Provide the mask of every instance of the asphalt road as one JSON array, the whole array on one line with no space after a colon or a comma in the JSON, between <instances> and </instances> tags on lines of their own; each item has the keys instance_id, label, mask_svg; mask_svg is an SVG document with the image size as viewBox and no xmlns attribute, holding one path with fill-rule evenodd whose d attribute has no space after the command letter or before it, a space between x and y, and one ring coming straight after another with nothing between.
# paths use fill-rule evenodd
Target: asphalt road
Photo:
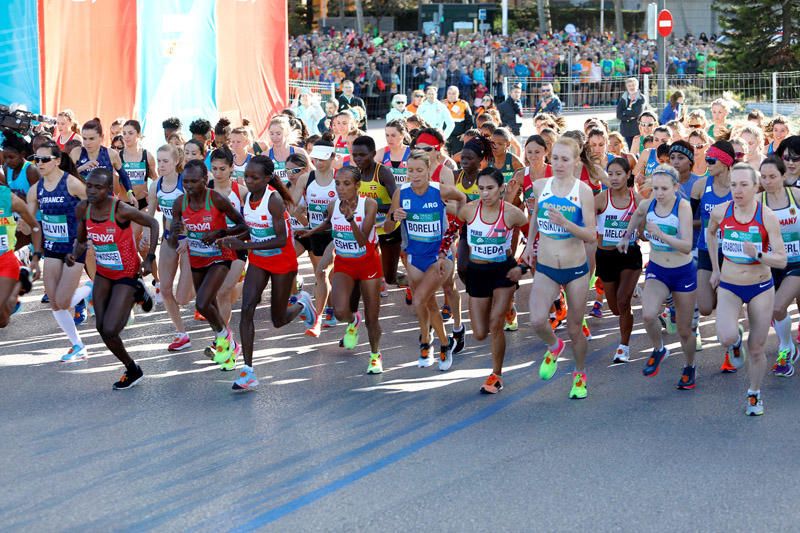
<instances>
[{"instance_id":1,"label":"asphalt road","mask_svg":"<svg viewBox=\"0 0 800 533\"><path fill-rule=\"evenodd\" d=\"M609 366L617 342L617 321L606 308L604 319L593 319L588 368L589 398L582 401L568 401L570 362L563 361L553 381L540 382L537 370L544 348L524 321L526 304L521 305L521 330L509 334L504 389L498 396L479 395L478 389L490 370L489 345L470 338L450 372L416 368L416 325L400 290L393 290L381 310L385 374L365 376L368 346L364 329L356 352L346 352L336 345L343 326L324 331L319 339L306 338L299 322L275 332L268 320L268 308L257 311L256 366L262 388L256 393L232 394L232 374L221 372L201 354L212 332L185 310L194 345L191 351L170 355L165 349L171 328L162 307L138 320L122 334L147 375L142 385L128 391L111 391L121 369L93 330L93 319L80 328L92 354L88 362L66 365L56 361L67 345L40 299L40 284L7 330L0 331L0 431L4 452L0 461L0 529L36 531L159 530L396 531L420 528L436 531L658 531L697 530L717 531L790 530L797 528L795 453L799 432L797 379L768 378L763 393L767 415L756 419L744 416L746 376L718 374L722 354L709 321L702 328L706 349L699 354L698 389L676 391L682 358L669 358L657 378L645 379L640 372L649 348L637 313L631 364ZM520 301L527 302L530 277L520 290ZM674 336L669 348L680 353Z\"/></svg>"}]
</instances>

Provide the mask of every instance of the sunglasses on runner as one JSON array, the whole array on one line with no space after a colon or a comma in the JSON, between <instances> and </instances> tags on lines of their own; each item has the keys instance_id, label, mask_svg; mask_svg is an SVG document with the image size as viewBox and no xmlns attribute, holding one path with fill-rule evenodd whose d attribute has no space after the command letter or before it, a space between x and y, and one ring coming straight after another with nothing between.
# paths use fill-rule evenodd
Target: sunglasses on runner
<instances>
[{"instance_id":1,"label":"sunglasses on runner","mask_svg":"<svg viewBox=\"0 0 800 533\"><path fill-rule=\"evenodd\" d=\"M54 156L33 156L33 161L36 163L44 163L52 161L53 160L57 158Z\"/></svg>"},{"instance_id":2,"label":"sunglasses on runner","mask_svg":"<svg viewBox=\"0 0 800 533\"><path fill-rule=\"evenodd\" d=\"M302 173L304 169L300 167L296 168L288 169L286 171L287 173L292 175Z\"/></svg>"},{"instance_id":3,"label":"sunglasses on runner","mask_svg":"<svg viewBox=\"0 0 800 533\"><path fill-rule=\"evenodd\" d=\"M708 165L715 165L718 161L718 159L716 158L710 157L706 157L705 160Z\"/></svg>"},{"instance_id":4,"label":"sunglasses on runner","mask_svg":"<svg viewBox=\"0 0 800 533\"><path fill-rule=\"evenodd\" d=\"M639 124L640 125L644 127L654 127L656 123L652 122L644 122L640 121Z\"/></svg>"},{"instance_id":5,"label":"sunglasses on runner","mask_svg":"<svg viewBox=\"0 0 800 533\"><path fill-rule=\"evenodd\" d=\"M699 129L703 127L699 124L689 124L688 127L692 129Z\"/></svg>"},{"instance_id":6,"label":"sunglasses on runner","mask_svg":"<svg viewBox=\"0 0 800 533\"><path fill-rule=\"evenodd\" d=\"M694 144L690 145L696 150L700 150L702 149L707 145L704 143L700 144Z\"/></svg>"},{"instance_id":7,"label":"sunglasses on runner","mask_svg":"<svg viewBox=\"0 0 800 533\"><path fill-rule=\"evenodd\" d=\"M800 155L792 156L791 156L787 153L785 153L782 157L783 160L787 162L794 162L792 163L800 162Z\"/></svg>"},{"instance_id":8,"label":"sunglasses on runner","mask_svg":"<svg viewBox=\"0 0 800 533\"><path fill-rule=\"evenodd\" d=\"M424 147L417 147L415 148L426 152L431 152L435 150L434 147L428 146Z\"/></svg>"},{"instance_id":9,"label":"sunglasses on runner","mask_svg":"<svg viewBox=\"0 0 800 533\"><path fill-rule=\"evenodd\" d=\"M735 159L739 161L740 161L744 158L745 154L744 152L735 152Z\"/></svg>"}]
</instances>

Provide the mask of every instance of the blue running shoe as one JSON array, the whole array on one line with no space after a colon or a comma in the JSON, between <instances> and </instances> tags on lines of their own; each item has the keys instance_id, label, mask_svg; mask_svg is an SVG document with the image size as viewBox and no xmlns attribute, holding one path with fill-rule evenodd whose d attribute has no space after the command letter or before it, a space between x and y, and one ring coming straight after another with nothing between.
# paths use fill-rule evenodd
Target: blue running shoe
<instances>
[{"instance_id":1,"label":"blue running shoe","mask_svg":"<svg viewBox=\"0 0 800 533\"><path fill-rule=\"evenodd\" d=\"M61 362L67 363L80 361L85 360L88 358L87 351L85 346L76 344L71 347L69 351L60 358Z\"/></svg>"},{"instance_id":2,"label":"blue running shoe","mask_svg":"<svg viewBox=\"0 0 800 533\"><path fill-rule=\"evenodd\" d=\"M86 308L85 302L83 300L77 304L74 309L74 315L73 317L75 325L78 326L82 324L86 321L87 317Z\"/></svg>"},{"instance_id":3,"label":"blue running shoe","mask_svg":"<svg viewBox=\"0 0 800 533\"><path fill-rule=\"evenodd\" d=\"M659 371L661 362L669 356L669 351L665 346L660 350L653 350L653 351L643 371L643 375L647 377L655 377Z\"/></svg>"}]
</instances>

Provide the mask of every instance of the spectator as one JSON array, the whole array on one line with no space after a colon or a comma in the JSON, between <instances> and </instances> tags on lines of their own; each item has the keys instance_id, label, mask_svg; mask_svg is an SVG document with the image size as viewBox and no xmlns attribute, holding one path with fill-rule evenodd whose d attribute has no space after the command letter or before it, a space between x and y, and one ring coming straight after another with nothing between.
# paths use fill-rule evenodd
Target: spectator
<instances>
[{"instance_id":1,"label":"spectator","mask_svg":"<svg viewBox=\"0 0 800 533\"><path fill-rule=\"evenodd\" d=\"M455 124L447 107L437 99L437 92L438 90L436 86L430 85L425 92L425 98L419 106L417 114L428 126L442 130L444 134L444 138L447 139L453 131Z\"/></svg>"},{"instance_id":2,"label":"spectator","mask_svg":"<svg viewBox=\"0 0 800 533\"><path fill-rule=\"evenodd\" d=\"M647 100L645 96L639 92L639 83L637 78L628 78L626 81L626 90L622 95L617 105L616 116L620 123L619 130L625 139L630 150L634 137L639 133L638 120L639 116L647 105Z\"/></svg>"},{"instance_id":3,"label":"spectator","mask_svg":"<svg viewBox=\"0 0 800 533\"><path fill-rule=\"evenodd\" d=\"M359 97L354 95L355 84L350 80L346 80L341 83L342 93L338 98L338 111L348 110L352 108L359 107L362 109L363 120L359 122L359 128L366 131L366 106L363 100Z\"/></svg>"},{"instance_id":4,"label":"spectator","mask_svg":"<svg viewBox=\"0 0 800 533\"><path fill-rule=\"evenodd\" d=\"M306 124L311 135L317 135L320 133L318 127L319 122L325 117L326 113L319 104L318 95L312 93L307 89L303 89L296 100L292 103L292 108L295 112L296 116Z\"/></svg>"},{"instance_id":5,"label":"spectator","mask_svg":"<svg viewBox=\"0 0 800 533\"><path fill-rule=\"evenodd\" d=\"M460 94L458 87L454 86L450 86L447 90L447 97L444 103L448 109L455 125L453 130L447 138L446 146L449 153L454 154L461 150L463 143L460 138L465 131L473 127L473 118L471 108L468 102L459 98Z\"/></svg>"},{"instance_id":6,"label":"spectator","mask_svg":"<svg viewBox=\"0 0 800 533\"><path fill-rule=\"evenodd\" d=\"M387 114L385 119L386 123L390 122L397 119L405 119L414 114L407 110L407 100L405 94L395 94L392 99L391 104L391 109Z\"/></svg>"},{"instance_id":7,"label":"spectator","mask_svg":"<svg viewBox=\"0 0 800 533\"><path fill-rule=\"evenodd\" d=\"M326 101L325 106L325 116L318 122L317 127L320 135L325 133L331 130L331 124L333 117L337 114L339 105L338 100L331 99Z\"/></svg>"},{"instance_id":8,"label":"spectator","mask_svg":"<svg viewBox=\"0 0 800 533\"><path fill-rule=\"evenodd\" d=\"M554 116L560 116L562 109L562 104L558 96L554 94L554 89L552 83L544 83L541 87L541 97L535 110L534 115L538 115L540 113L548 113Z\"/></svg>"},{"instance_id":9,"label":"spectator","mask_svg":"<svg viewBox=\"0 0 800 533\"><path fill-rule=\"evenodd\" d=\"M498 107L503 125L510 129L517 137L520 133L523 116L521 101L522 89L519 84L515 84L511 89L509 95Z\"/></svg>"},{"instance_id":10,"label":"spectator","mask_svg":"<svg viewBox=\"0 0 800 533\"><path fill-rule=\"evenodd\" d=\"M406 110L409 111L412 115L417 113L419 105L421 104L425 96L425 92L422 90L414 90L412 94L412 101L406 106Z\"/></svg>"},{"instance_id":11,"label":"spectator","mask_svg":"<svg viewBox=\"0 0 800 533\"><path fill-rule=\"evenodd\" d=\"M673 120L677 120L681 122L685 119L686 110L684 106L685 95L682 90L677 90L670 96L669 101L665 107L659 119L659 124L666 124Z\"/></svg>"}]
</instances>

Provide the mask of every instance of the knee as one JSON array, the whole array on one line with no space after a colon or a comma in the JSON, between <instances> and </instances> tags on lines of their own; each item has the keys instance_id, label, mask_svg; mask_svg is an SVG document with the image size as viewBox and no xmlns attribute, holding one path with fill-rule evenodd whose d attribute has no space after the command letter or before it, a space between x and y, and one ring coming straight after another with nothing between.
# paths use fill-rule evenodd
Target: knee
<instances>
[{"instance_id":1,"label":"knee","mask_svg":"<svg viewBox=\"0 0 800 533\"><path fill-rule=\"evenodd\" d=\"M788 314L786 310L784 309L775 308L773 312L773 319L777 321L779 321L785 319L787 315Z\"/></svg>"},{"instance_id":2,"label":"knee","mask_svg":"<svg viewBox=\"0 0 800 533\"><path fill-rule=\"evenodd\" d=\"M485 327L474 327L473 323L472 337L478 341L482 341L486 339L488 335L488 332Z\"/></svg>"},{"instance_id":3,"label":"knee","mask_svg":"<svg viewBox=\"0 0 800 533\"><path fill-rule=\"evenodd\" d=\"M609 308L615 316L619 316L623 314L627 314L628 309L616 302L613 303L609 300L607 300Z\"/></svg>"},{"instance_id":4,"label":"knee","mask_svg":"<svg viewBox=\"0 0 800 533\"><path fill-rule=\"evenodd\" d=\"M498 316L494 316L490 318L490 332L495 335L498 334L502 334L505 321L505 314L503 314Z\"/></svg>"},{"instance_id":5,"label":"knee","mask_svg":"<svg viewBox=\"0 0 800 533\"><path fill-rule=\"evenodd\" d=\"M532 326L535 330L540 330L546 327L550 327L549 321L549 317L545 314L535 314L531 313L530 321Z\"/></svg>"},{"instance_id":6,"label":"knee","mask_svg":"<svg viewBox=\"0 0 800 533\"><path fill-rule=\"evenodd\" d=\"M70 308L71 299L72 295L57 295L54 300L53 307L54 310L69 310Z\"/></svg>"},{"instance_id":7,"label":"knee","mask_svg":"<svg viewBox=\"0 0 800 533\"><path fill-rule=\"evenodd\" d=\"M162 282L160 285L160 289L163 300L173 301L177 300L176 299L174 290L172 284L166 284Z\"/></svg>"},{"instance_id":8,"label":"knee","mask_svg":"<svg viewBox=\"0 0 800 533\"><path fill-rule=\"evenodd\" d=\"M214 298L208 295L197 295L196 300L196 308L202 315L212 307Z\"/></svg>"},{"instance_id":9,"label":"knee","mask_svg":"<svg viewBox=\"0 0 800 533\"><path fill-rule=\"evenodd\" d=\"M650 324L654 322L657 318L659 314L657 309L643 309L642 314L643 322L646 324Z\"/></svg>"},{"instance_id":10,"label":"knee","mask_svg":"<svg viewBox=\"0 0 800 533\"><path fill-rule=\"evenodd\" d=\"M739 338L738 330L732 329L728 331L718 331L718 339L721 345L725 347L735 344Z\"/></svg>"},{"instance_id":11,"label":"knee","mask_svg":"<svg viewBox=\"0 0 800 533\"><path fill-rule=\"evenodd\" d=\"M121 330L106 323L102 323L97 326L97 330L101 337L105 339L114 337L118 336Z\"/></svg>"},{"instance_id":12,"label":"knee","mask_svg":"<svg viewBox=\"0 0 800 533\"><path fill-rule=\"evenodd\" d=\"M677 332L679 336L682 340L686 340L693 336L694 332L690 324L686 324L680 323L677 326Z\"/></svg>"},{"instance_id":13,"label":"knee","mask_svg":"<svg viewBox=\"0 0 800 533\"><path fill-rule=\"evenodd\" d=\"M568 333L571 339L578 338L578 336L583 337L582 324L580 321L568 321L567 326Z\"/></svg>"},{"instance_id":14,"label":"knee","mask_svg":"<svg viewBox=\"0 0 800 533\"><path fill-rule=\"evenodd\" d=\"M702 316L708 316L712 314L714 310L713 303L700 302L698 299L698 307L699 311Z\"/></svg>"}]
</instances>

